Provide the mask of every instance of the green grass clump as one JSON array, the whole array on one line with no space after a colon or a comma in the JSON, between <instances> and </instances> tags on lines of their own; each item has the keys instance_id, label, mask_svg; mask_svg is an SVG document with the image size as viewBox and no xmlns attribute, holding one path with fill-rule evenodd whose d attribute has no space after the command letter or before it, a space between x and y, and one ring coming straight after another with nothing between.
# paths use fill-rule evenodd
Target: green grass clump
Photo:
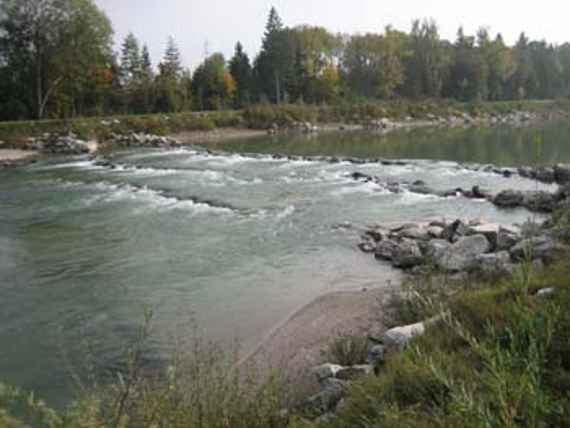
<instances>
[{"instance_id":1,"label":"green grass clump","mask_svg":"<svg viewBox=\"0 0 570 428\"><path fill-rule=\"evenodd\" d=\"M391 356L376 376L369 376L353 384L344 404L334 418L309 425L319 427L482 427L557 427L570 425L570 287L570 266L564 259L544 271L518 280L459 285L454 291L443 295L429 286L423 296L412 293L407 295L415 298L413 321L430 317L435 312L443 313L443 318L428 327L426 334L415 339L403 353ZM546 297L537 297L535 292L545 287L555 288L554 293ZM405 321L410 321L409 312L404 314Z\"/></svg>"}]
</instances>

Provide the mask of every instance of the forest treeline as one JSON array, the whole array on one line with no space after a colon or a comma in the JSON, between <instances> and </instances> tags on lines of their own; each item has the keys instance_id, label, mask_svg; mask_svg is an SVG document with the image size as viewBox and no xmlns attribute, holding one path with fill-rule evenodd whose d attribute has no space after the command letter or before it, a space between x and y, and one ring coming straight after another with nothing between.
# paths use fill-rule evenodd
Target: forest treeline
<instances>
[{"instance_id":1,"label":"forest treeline","mask_svg":"<svg viewBox=\"0 0 570 428\"><path fill-rule=\"evenodd\" d=\"M116 53L113 48L113 29L109 17L90 0L1 0L0 5L0 120L65 118L81 116L237 109L258 103L289 103L330 104L368 100L447 98L463 101L546 99L570 96L570 44L556 45L543 41L529 40L523 32L514 46L507 46L500 34L492 36L487 28L481 26L476 35L468 35L460 28L454 41L442 40L435 20L415 20L409 34L387 26L382 33L352 34L333 34L324 28L306 25L289 27L282 22L275 7L271 9L262 40L261 50L251 59L238 41L233 57L228 59L221 53L209 54L195 70L185 69L176 41L169 37L164 55L155 65L147 48L133 33L127 36Z\"/></svg>"}]
</instances>

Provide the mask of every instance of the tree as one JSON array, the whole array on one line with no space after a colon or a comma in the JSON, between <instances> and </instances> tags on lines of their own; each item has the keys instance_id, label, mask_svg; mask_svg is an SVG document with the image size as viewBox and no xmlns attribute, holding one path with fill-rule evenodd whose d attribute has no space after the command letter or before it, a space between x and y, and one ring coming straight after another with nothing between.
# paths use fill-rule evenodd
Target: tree
<instances>
[{"instance_id":1,"label":"tree","mask_svg":"<svg viewBox=\"0 0 570 428\"><path fill-rule=\"evenodd\" d=\"M224 56L220 53L215 53L207 58L195 71L193 76L192 89L195 96L196 107L201 110L218 110L232 105L234 94L236 90L236 83L233 77L226 69L226 62Z\"/></svg>"},{"instance_id":2,"label":"tree","mask_svg":"<svg viewBox=\"0 0 570 428\"><path fill-rule=\"evenodd\" d=\"M411 54L406 67L407 85L410 95L417 97L425 96L430 97L439 97L442 91L444 82L448 76L450 59L446 52L446 50L440 39L439 32L437 25L434 20L425 20L421 22L417 20L413 22L412 29L410 36L410 46Z\"/></svg>"},{"instance_id":3,"label":"tree","mask_svg":"<svg viewBox=\"0 0 570 428\"><path fill-rule=\"evenodd\" d=\"M133 84L138 84L142 77L142 73L143 65L139 42L133 33L129 33L126 37L122 45L121 54L121 78L124 85L128 87Z\"/></svg>"},{"instance_id":4,"label":"tree","mask_svg":"<svg viewBox=\"0 0 570 428\"><path fill-rule=\"evenodd\" d=\"M24 96L29 96L27 115L43 118L51 100L57 95L58 101L55 107L73 112L81 105L85 97L81 90L86 80L90 80L92 85L94 78L100 70L108 67L112 56L112 27L106 15L90 0L3 0L0 4L0 36L1 56L6 64L20 78L29 80L22 83L29 86L28 82L33 81L33 89L24 92Z\"/></svg>"},{"instance_id":5,"label":"tree","mask_svg":"<svg viewBox=\"0 0 570 428\"><path fill-rule=\"evenodd\" d=\"M230 61L229 68L230 73L233 78L236 87L235 96L235 108L241 108L250 104L251 103L252 87L252 69L248 55L244 52L242 44L239 41L236 45L234 55Z\"/></svg>"},{"instance_id":6,"label":"tree","mask_svg":"<svg viewBox=\"0 0 570 428\"><path fill-rule=\"evenodd\" d=\"M346 47L343 62L343 67L347 84L354 94L363 97L392 98L397 88L401 86L405 78L403 61L405 53L406 38L404 34L387 27L384 35L370 34L353 36Z\"/></svg>"},{"instance_id":7,"label":"tree","mask_svg":"<svg viewBox=\"0 0 570 428\"><path fill-rule=\"evenodd\" d=\"M259 83L259 90L277 104L280 104L285 94L285 79L293 62L290 48L288 31L285 28L276 10L273 6L270 11L262 43L262 48L255 62L255 73Z\"/></svg>"},{"instance_id":8,"label":"tree","mask_svg":"<svg viewBox=\"0 0 570 428\"><path fill-rule=\"evenodd\" d=\"M181 63L181 56L174 39L170 37L167 42L167 46L163 60L159 65L159 74L157 78L157 110L163 112L175 112L179 111L183 108L184 98L180 85L182 76L183 69Z\"/></svg>"},{"instance_id":9,"label":"tree","mask_svg":"<svg viewBox=\"0 0 570 428\"><path fill-rule=\"evenodd\" d=\"M488 95L488 88L487 84L488 74L488 65L485 59L484 52L489 49L490 43L488 33L486 29L480 29L478 36L478 47L475 42L475 37L465 35L462 26L458 31L456 40L454 47L453 61L451 66L449 80L447 86L447 95L451 97L465 101L486 99Z\"/></svg>"}]
</instances>

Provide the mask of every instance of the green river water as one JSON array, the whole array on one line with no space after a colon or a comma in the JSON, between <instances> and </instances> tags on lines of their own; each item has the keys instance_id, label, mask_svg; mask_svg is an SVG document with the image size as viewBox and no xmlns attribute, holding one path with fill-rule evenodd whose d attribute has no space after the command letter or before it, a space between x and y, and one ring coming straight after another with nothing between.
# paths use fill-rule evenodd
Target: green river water
<instances>
[{"instance_id":1,"label":"green river water","mask_svg":"<svg viewBox=\"0 0 570 428\"><path fill-rule=\"evenodd\" d=\"M490 190L552 188L518 177L506 178L490 173L469 171L459 167L457 162L492 163L510 167L535 162L570 162L570 125L562 121L525 129L420 129L384 135L358 132L257 138L214 145L226 153L212 154L198 148L171 150L134 150L112 153L115 169L101 167L86 158L49 159L17 170L0 170L0 380L35 391L52 405L61 406L73 394L67 361L84 360L86 342L90 342L97 372L108 372L117 369L124 346L135 336L146 306L154 308L155 316L147 363L159 366L167 360L175 334L187 335L188 320L193 319L208 338L225 341L238 337L247 349L296 310L324 292L382 286L397 277L394 270L357 251L358 230L336 226L347 222L356 227L368 224L440 218L475 217L508 224L524 221L530 214L524 210L500 211L487 202L402 193L394 195L373 184L356 183L348 176L355 171L376 175L388 182L424 180L431 188L442 189L479 185ZM298 159L273 159L270 153L411 159L409 164L384 166L374 161L361 165ZM544 137L539 150L533 140L538 132Z\"/></svg>"}]
</instances>

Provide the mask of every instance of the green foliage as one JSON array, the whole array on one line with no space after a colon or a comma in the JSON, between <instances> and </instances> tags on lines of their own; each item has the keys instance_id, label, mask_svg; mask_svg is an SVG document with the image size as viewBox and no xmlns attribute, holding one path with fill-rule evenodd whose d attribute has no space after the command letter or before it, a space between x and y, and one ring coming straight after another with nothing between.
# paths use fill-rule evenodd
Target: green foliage
<instances>
[{"instance_id":1,"label":"green foliage","mask_svg":"<svg viewBox=\"0 0 570 428\"><path fill-rule=\"evenodd\" d=\"M425 335L416 339L403 353L390 358L377 376L370 376L352 386L346 402L334 419L316 426L351 427L404 426L417 427L465 426L470 427L509 427L566 426L570 420L568 416L570 405L567 393L570 381L570 268L563 260L546 271L530 276L527 293L518 282L470 284L448 289L448 297L437 294L438 300L434 301L433 289L429 286L424 294L419 286L415 290L417 300L423 301L424 305L415 305L418 317L430 316L435 308L443 314L442 320L429 326ZM554 287L554 293L548 297L535 297L536 290L544 287Z\"/></svg>"},{"instance_id":2,"label":"green foliage","mask_svg":"<svg viewBox=\"0 0 570 428\"><path fill-rule=\"evenodd\" d=\"M346 335L335 338L328 346L324 353L327 361L336 364L344 366L349 366L361 364L365 364L367 359L368 351L368 339L365 337L357 335Z\"/></svg>"}]
</instances>

